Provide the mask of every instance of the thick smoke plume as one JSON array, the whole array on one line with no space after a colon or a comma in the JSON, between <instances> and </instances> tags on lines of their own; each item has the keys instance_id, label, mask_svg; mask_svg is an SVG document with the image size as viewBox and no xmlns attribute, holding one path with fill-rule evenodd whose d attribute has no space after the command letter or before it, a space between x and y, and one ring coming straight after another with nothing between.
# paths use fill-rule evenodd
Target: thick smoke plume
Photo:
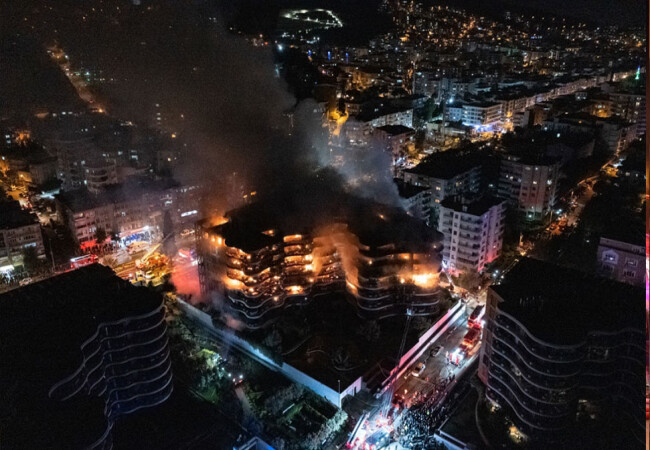
<instances>
[{"instance_id":1,"label":"thick smoke plume","mask_svg":"<svg viewBox=\"0 0 650 450\"><path fill-rule=\"evenodd\" d=\"M155 27L137 26L137 42L107 47L100 57L100 66L109 68L113 77L122 80L111 88L112 110L117 116L150 124L158 111L162 114L164 128L178 132L188 145L186 164L175 169L174 175L183 182L201 182L212 193L210 209L221 213L234 206L243 195L284 186L293 191L307 188L301 183L317 169L331 164L327 129L323 123L322 108L312 100L297 102L280 76L273 57L272 42L268 46L256 47L241 37L228 32L218 19L209 21L187 5L173 6L164 2L165 8L171 8L168 21L164 20ZM351 152L345 155L345 164L336 168L342 176L339 182L358 194L383 203L399 205L399 200L390 175L390 157L382 150L370 147L361 156ZM107 41L119 37L106 35Z\"/></svg>"}]
</instances>

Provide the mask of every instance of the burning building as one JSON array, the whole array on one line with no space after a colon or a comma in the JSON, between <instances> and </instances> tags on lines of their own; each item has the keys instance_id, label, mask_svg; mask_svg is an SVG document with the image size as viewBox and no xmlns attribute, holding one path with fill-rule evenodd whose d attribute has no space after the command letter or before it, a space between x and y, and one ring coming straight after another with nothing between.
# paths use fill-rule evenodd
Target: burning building
<instances>
[{"instance_id":1,"label":"burning building","mask_svg":"<svg viewBox=\"0 0 650 450\"><path fill-rule=\"evenodd\" d=\"M223 299L227 310L252 329L262 326L288 306L305 304L322 294L344 291L362 317L377 318L400 314L429 315L438 314L438 280L440 268L440 240L437 233L399 209L359 201L346 196L328 199L308 212L289 198L283 208L278 208L260 201L226 213L226 222L216 225L208 220L197 223L197 244L201 287L204 294L213 294Z\"/></svg>"}]
</instances>

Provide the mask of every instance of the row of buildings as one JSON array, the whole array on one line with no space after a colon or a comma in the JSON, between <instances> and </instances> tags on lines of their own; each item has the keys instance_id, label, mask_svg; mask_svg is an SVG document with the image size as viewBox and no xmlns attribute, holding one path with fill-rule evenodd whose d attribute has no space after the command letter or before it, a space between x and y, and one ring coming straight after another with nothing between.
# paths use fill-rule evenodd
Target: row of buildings
<instances>
[{"instance_id":1,"label":"row of buildings","mask_svg":"<svg viewBox=\"0 0 650 450\"><path fill-rule=\"evenodd\" d=\"M193 227L199 216L200 188L194 185L182 185L170 179L153 180L148 178L131 178L125 183L106 186L102 191L94 193L85 188L62 192L55 197L59 218L71 232L74 239L82 248L95 245L95 235L98 228L102 228L108 235L117 235L119 239L126 240L138 235L164 232L165 216L169 216L169 220L167 233Z\"/></svg>"}]
</instances>

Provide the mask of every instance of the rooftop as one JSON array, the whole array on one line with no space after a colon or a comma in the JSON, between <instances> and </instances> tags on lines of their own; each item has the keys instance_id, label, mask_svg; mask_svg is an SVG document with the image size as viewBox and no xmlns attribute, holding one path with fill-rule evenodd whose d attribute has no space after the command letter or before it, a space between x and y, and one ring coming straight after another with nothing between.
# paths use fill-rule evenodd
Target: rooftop
<instances>
[{"instance_id":1,"label":"rooftop","mask_svg":"<svg viewBox=\"0 0 650 450\"><path fill-rule=\"evenodd\" d=\"M428 176L434 178L447 180L481 166L481 160L475 152L465 152L461 150L449 150L443 152L435 153L428 156L419 164L414 168L406 170L406 172Z\"/></svg>"},{"instance_id":2,"label":"rooftop","mask_svg":"<svg viewBox=\"0 0 650 450\"><path fill-rule=\"evenodd\" d=\"M406 321L405 316L385 318L375 321L379 328L378 340L374 345L367 340L366 331L370 322L359 317L354 307L342 293L333 293L317 297L307 305L299 308L289 308L284 312L277 328L282 335L282 348L292 349L282 355L283 361L334 390L339 390L339 380L341 389L347 388L351 383L371 370L378 370L377 365L393 368L397 359ZM269 330L260 330L244 332L244 337L258 343L263 342ZM422 332L411 327L406 337L406 350L414 345ZM343 366L338 368L335 361L336 352L342 352L345 356L337 363Z\"/></svg>"},{"instance_id":3,"label":"rooftop","mask_svg":"<svg viewBox=\"0 0 650 450\"><path fill-rule=\"evenodd\" d=\"M288 235L299 234L313 235L319 228L336 224L347 224L348 229L357 236L362 243L371 247L394 243L401 246L418 248L422 246L422 242L432 242L437 239L437 233L428 227L421 221L410 216L400 208L376 203L367 199L358 198L342 191L330 190L329 192L315 191L308 187L290 192L284 191L262 198L253 203L225 213L230 222L210 228L206 220L204 226L224 238L226 245L248 252L255 251L267 246ZM275 236L270 236L264 232L270 230L276 230Z\"/></svg>"},{"instance_id":4,"label":"rooftop","mask_svg":"<svg viewBox=\"0 0 650 450\"><path fill-rule=\"evenodd\" d=\"M607 332L621 330L628 327L644 331L645 327L644 293L643 288L636 287L530 258L524 258L507 274L503 282L490 288L505 301L499 303L499 309L513 316L535 336L550 343L559 344L571 344L583 341L589 333L594 331Z\"/></svg>"},{"instance_id":5,"label":"rooftop","mask_svg":"<svg viewBox=\"0 0 650 450\"><path fill-rule=\"evenodd\" d=\"M505 200L487 195L482 197L473 199L468 199L457 197L450 197L445 199L441 202L441 206L456 211L476 216L480 216L486 213L491 207L501 204L505 202Z\"/></svg>"},{"instance_id":6,"label":"rooftop","mask_svg":"<svg viewBox=\"0 0 650 450\"><path fill-rule=\"evenodd\" d=\"M30 225L38 224L38 220L36 216L30 212L21 208L19 202L14 200L6 201L0 200L0 230L6 230L13 229Z\"/></svg>"},{"instance_id":7,"label":"rooftop","mask_svg":"<svg viewBox=\"0 0 650 450\"><path fill-rule=\"evenodd\" d=\"M0 397L8 408L15 411L3 425L3 443L12 448L84 448L97 439L105 429L104 400L99 397L80 396L64 402L50 399L48 393L52 386L78 368L82 358L80 345L94 333L100 323L149 312L161 304L160 297L145 288L138 288L119 278L107 267L95 264L10 291L0 296Z\"/></svg>"},{"instance_id":8,"label":"rooftop","mask_svg":"<svg viewBox=\"0 0 650 450\"><path fill-rule=\"evenodd\" d=\"M130 179L125 183L108 186L104 190L97 194L90 193L86 188L82 188L66 192L62 192L56 196L57 200L69 208L74 212L80 212L106 205L136 200L145 194L168 189L179 186L177 182L171 179L152 180L147 178L142 177L140 178Z\"/></svg>"}]
</instances>

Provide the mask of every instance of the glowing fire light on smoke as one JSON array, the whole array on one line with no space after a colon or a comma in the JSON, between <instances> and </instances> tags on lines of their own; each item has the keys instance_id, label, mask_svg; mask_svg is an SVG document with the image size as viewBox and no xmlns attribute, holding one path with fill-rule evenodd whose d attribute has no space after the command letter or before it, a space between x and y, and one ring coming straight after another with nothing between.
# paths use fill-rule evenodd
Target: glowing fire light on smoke
<instances>
[{"instance_id":1,"label":"glowing fire light on smoke","mask_svg":"<svg viewBox=\"0 0 650 450\"><path fill-rule=\"evenodd\" d=\"M214 227L227 223L229 220L228 218L221 216L215 216L211 218L209 222L209 226Z\"/></svg>"}]
</instances>

